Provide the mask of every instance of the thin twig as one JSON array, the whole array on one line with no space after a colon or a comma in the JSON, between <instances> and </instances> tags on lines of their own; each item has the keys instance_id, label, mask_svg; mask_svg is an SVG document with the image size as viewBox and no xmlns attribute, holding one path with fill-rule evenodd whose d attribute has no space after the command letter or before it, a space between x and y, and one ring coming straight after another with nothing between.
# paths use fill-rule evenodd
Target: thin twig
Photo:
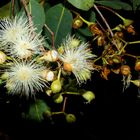
<instances>
[{"instance_id":1,"label":"thin twig","mask_svg":"<svg viewBox=\"0 0 140 140\"><path fill-rule=\"evenodd\" d=\"M16 1L12 0L12 14L13 18L15 15L14 10L15 2Z\"/></svg>"},{"instance_id":2,"label":"thin twig","mask_svg":"<svg viewBox=\"0 0 140 140\"><path fill-rule=\"evenodd\" d=\"M104 17L96 5L94 3L94 7L98 13L101 17L105 24L108 29L108 31L109 31L112 38L115 36L114 35L109 25ZM116 47L118 51L119 49L117 45L115 40L113 39L112 40L112 42Z\"/></svg>"},{"instance_id":3,"label":"thin twig","mask_svg":"<svg viewBox=\"0 0 140 140\"><path fill-rule=\"evenodd\" d=\"M55 49L54 42L54 32L52 32L50 28L45 24L44 27L45 25L45 27L50 33L52 37L52 49Z\"/></svg>"},{"instance_id":4,"label":"thin twig","mask_svg":"<svg viewBox=\"0 0 140 140\"><path fill-rule=\"evenodd\" d=\"M65 97L64 100L62 110L62 112L65 112L66 105L67 97Z\"/></svg>"},{"instance_id":5,"label":"thin twig","mask_svg":"<svg viewBox=\"0 0 140 140\"><path fill-rule=\"evenodd\" d=\"M128 42L129 46L131 44L140 44L140 40L136 41Z\"/></svg>"},{"instance_id":6,"label":"thin twig","mask_svg":"<svg viewBox=\"0 0 140 140\"><path fill-rule=\"evenodd\" d=\"M96 6L99 8L103 8L109 11L118 16L118 13L117 13L111 9L107 7L103 6L99 5L101 6Z\"/></svg>"},{"instance_id":7,"label":"thin twig","mask_svg":"<svg viewBox=\"0 0 140 140\"><path fill-rule=\"evenodd\" d=\"M33 37L37 36L36 35L36 31L35 33L33 26L32 16L28 9L27 4L25 0L21 0L21 4L22 3L28 18L29 24L30 27L32 32L31 32ZM45 51L45 50L42 44L40 47L40 49L42 52L43 54Z\"/></svg>"},{"instance_id":8,"label":"thin twig","mask_svg":"<svg viewBox=\"0 0 140 140\"><path fill-rule=\"evenodd\" d=\"M120 54L124 51L125 47L129 44L127 43L125 43L124 45L119 52L118 55L122 55Z\"/></svg>"},{"instance_id":9,"label":"thin twig","mask_svg":"<svg viewBox=\"0 0 140 140\"><path fill-rule=\"evenodd\" d=\"M126 53L123 55L127 56L137 59L139 57L131 54Z\"/></svg>"},{"instance_id":10,"label":"thin twig","mask_svg":"<svg viewBox=\"0 0 140 140\"><path fill-rule=\"evenodd\" d=\"M98 13L99 14L106 25L112 37L114 36L114 35L109 25L104 17L96 5L94 3L94 7Z\"/></svg>"},{"instance_id":11,"label":"thin twig","mask_svg":"<svg viewBox=\"0 0 140 140\"><path fill-rule=\"evenodd\" d=\"M21 0L21 1L23 5L28 18L30 27L33 28L33 25L31 13L28 11L28 8L25 0Z\"/></svg>"}]
</instances>

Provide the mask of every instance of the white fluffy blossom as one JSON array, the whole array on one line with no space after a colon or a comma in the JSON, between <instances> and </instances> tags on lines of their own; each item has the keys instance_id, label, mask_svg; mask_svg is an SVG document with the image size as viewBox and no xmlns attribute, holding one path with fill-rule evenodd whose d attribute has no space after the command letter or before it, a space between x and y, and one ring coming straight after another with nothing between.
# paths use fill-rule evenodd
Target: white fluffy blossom
<instances>
[{"instance_id":1,"label":"white fluffy blossom","mask_svg":"<svg viewBox=\"0 0 140 140\"><path fill-rule=\"evenodd\" d=\"M88 47L88 43L80 42L82 43L78 42L80 43L76 46L74 47L69 45L72 44L67 41L65 41L62 45L64 50L62 54L60 54L60 60L62 60L64 64L63 64L64 66L64 70L71 72L74 74L78 82L78 83L82 83L86 81L88 80L86 79L90 79L91 75L91 71L94 69L93 66L92 60L95 56ZM72 42L73 38L75 41L75 39L73 36L70 40L70 38L68 39Z\"/></svg>"},{"instance_id":2,"label":"white fluffy blossom","mask_svg":"<svg viewBox=\"0 0 140 140\"><path fill-rule=\"evenodd\" d=\"M0 41L2 45L6 45L10 43L15 43L16 40L29 32L30 28L30 26L26 17L25 19L23 16L17 17L17 15L14 19L6 18L1 20L0 25Z\"/></svg>"},{"instance_id":3,"label":"white fluffy blossom","mask_svg":"<svg viewBox=\"0 0 140 140\"><path fill-rule=\"evenodd\" d=\"M20 58L18 59L22 59L26 58L24 59L31 57L33 53L34 54L39 53L40 49L39 51L40 46L44 45L43 44L43 37L42 37L38 34L34 36L33 37L31 33L29 33L27 34L26 35L21 37L22 38L18 38L15 42L12 47L9 46L5 47L5 51L13 57Z\"/></svg>"},{"instance_id":4,"label":"white fluffy blossom","mask_svg":"<svg viewBox=\"0 0 140 140\"><path fill-rule=\"evenodd\" d=\"M9 93L13 94L17 94L26 95L24 96L29 97L29 95L33 95L38 91L42 90L45 85L46 87L46 84L41 75L42 74L42 70L44 70L44 67L37 64L32 60L31 62L22 61L20 62L15 61L13 65L9 68L8 73L8 78L6 82L6 88L8 89Z\"/></svg>"}]
</instances>

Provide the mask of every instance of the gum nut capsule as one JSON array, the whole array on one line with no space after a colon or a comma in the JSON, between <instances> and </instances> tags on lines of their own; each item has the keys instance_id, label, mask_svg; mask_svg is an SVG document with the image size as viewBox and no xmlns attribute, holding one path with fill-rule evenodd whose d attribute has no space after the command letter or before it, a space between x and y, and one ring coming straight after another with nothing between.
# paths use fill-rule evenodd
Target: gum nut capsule
<instances>
[{"instance_id":1,"label":"gum nut capsule","mask_svg":"<svg viewBox=\"0 0 140 140\"><path fill-rule=\"evenodd\" d=\"M47 91L46 89L46 94L49 96L51 96L52 92L52 90L48 89Z\"/></svg>"},{"instance_id":2,"label":"gum nut capsule","mask_svg":"<svg viewBox=\"0 0 140 140\"><path fill-rule=\"evenodd\" d=\"M51 85L51 89L53 93L59 93L60 92L62 88L61 81L57 79L58 80L53 81Z\"/></svg>"},{"instance_id":3,"label":"gum nut capsule","mask_svg":"<svg viewBox=\"0 0 140 140\"><path fill-rule=\"evenodd\" d=\"M55 97L54 102L59 104L60 103L64 102L63 101L63 96L60 94L56 99Z\"/></svg>"},{"instance_id":4,"label":"gum nut capsule","mask_svg":"<svg viewBox=\"0 0 140 140\"><path fill-rule=\"evenodd\" d=\"M91 91L86 91L86 92L82 94L82 97L90 103L94 98L95 100L95 94Z\"/></svg>"},{"instance_id":5,"label":"gum nut capsule","mask_svg":"<svg viewBox=\"0 0 140 140\"><path fill-rule=\"evenodd\" d=\"M130 67L127 65L122 65L121 68L121 74L125 76L128 76L131 72Z\"/></svg>"},{"instance_id":6,"label":"gum nut capsule","mask_svg":"<svg viewBox=\"0 0 140 140\"><path fill-rule=\"evenodd\" d=\"M54 62L58 60L58 52L55 50L51 50L47 52L47 60L51 62Z\"/></svg>"},{"instance_id":7,"label":"gum nut capsule","mask_svg":"<svg viewBox=\"0 0 140 140\"><path fill-rule=\"evenodd\" d=\"M114 63L118 64L121 63L121 58L118 56L114 56L116 57L112 57L114 58L112 59Z\"/></svg>"},{"instance_id":8,"label":"gum nut capsule","mask_svg":"<svg viewBox=\"0 0 140 140\"><path fill-rule=\"evenodd\" d=\"M43 60L51 62L54 62L58 60L58 52L55 50L48 50L50 51L46 52L43 56L38 59L38 61Z\"/></svg>"},{"instance_id":9,"label":"gum nut capsule","mask_svg":"<svg viewBox=\"0 0 140 140\"><path fill-rule=\"evenodd\" d=\"M75 38L73 38L70 43L70 47L76 48L76 46L77 48L80 43L80 40Z\"/></svg>"},{"instance_id":10,"label":"gum nut capsule","mask_svg":"<svg viewBox=\"0 0 140 140\"><path fill-rule=\"evenodd\" d=\"M2 64L6 61L7 57L6 54L1 51L0 52L0 64Z\"/></svg>"},{"instance_id":11,"label":"gum nut capsule","mask_svg":"<svg viewBox=\"0 0 140 140\"><path fill-rule=\"evenodd\" d=\"M131 80L132 83L138 87L140 87L140 80Z\"/></svg>"},{"instance_id":12,"label":"gum nut capsule","mask_svg":"<svg viewBox=\"0 0 140 140\"><path fill-rule=\"evenodd\" d=\"M74 114L66 114L66 121L69 123L74 123L76 120L76 118Z\"/></svg>"},{"instance_id":13,"label":"gum nut capsule","mask_svg":"<svg viewBox=\"0 0 140 140\"><path fill-rule=\"evenodd\" d=\"M75 18L74 18L72 26L74 29L78 29L79 28L83 25L83 21L78 17L77 17Z\"/></svg>"},{"instance_id":14,"label":"gum nut capsule","mask_svg":"<svg viewBox=\"0 0 140 140\"><path fill-rule=\"evenodd\" d=\"M3 80L7 80L9 76L9 73L8 72L4 72L1 76L2 81Z\"/></svg>"},{"instance_id":15,"label":"gum nut capsule","mask_svg":"<svg viewBox=\"0 0 140 140\"><path fill-rule=\"evenodd\" d=\"M135 21L129 19L125 19L124 17L123 22L125 27L126 27L130 25Z\"/></svg>"},{"instance_id":16,"label":"gum nut capsule","mask_svg":"<svg viewBox=\"0 0 140 140\"><path fill-rule=\"evenodd\" d=\"M64 62L63 67L64 70L70 72L72 72L72 65L68 63Z\"/></svg>"},{"instance_id":17,"label":"gum nut capsule","mask_svg":"<svg viewBox=\"0 0 140 140\"><path fill-rule=\"evenodd\" d=\"M138 60L135 64L135 69L136 71L140 71L140 60Z\"/></svg>"},{"instance_id":18,"label":"gum nut capsule","mask_svg":"<svg viewBox=\"0 0 140 140\"><path fill-rule=\"evenodd\" d=\"M43 70L42 72L42 76L45 80L49 81L53 81L55 76L53 71L47 70Z\"/></svg>"},{"instance_id":19,"label":"gum nut capsule","mask_svg":"<svg viewBox=\"0 0 140 140\"><path fill-rule=\"evenodd\" d=\"M6 84L6 86L5 86L9 92L12 88L13 86L13 83L9 81L7 81Z\"/></svg>"}]
</instances>

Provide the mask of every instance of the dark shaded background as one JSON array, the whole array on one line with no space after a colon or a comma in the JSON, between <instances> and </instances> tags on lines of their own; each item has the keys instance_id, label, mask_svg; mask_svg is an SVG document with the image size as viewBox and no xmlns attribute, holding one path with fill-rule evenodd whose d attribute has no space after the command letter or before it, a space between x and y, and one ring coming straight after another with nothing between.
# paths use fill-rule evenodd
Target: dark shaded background
<instances>
[{"instance_id":1,"label":"dark shaded background","mask_svg":"<svg viewBox=\"0 0 140 140\"><path fill-rule=\"evenodd\" d=\"M140 112L140 102L136 99L137 89L133 84L123 93L121 91L121 81L120 83L121 75L118 79L118 75L110 74L111 78L110 81L105 81L99 77L97 73L96 75L95 73L93 82L89 83L89 87L94 87L94 91L96 95L96 99L90 104L84 104L82 99L74 97L68 98L68 103L66 107L66 112L70 113L74 113L76 115L77 119L76 123L72 124L66 123L64 116L57 116L53 118L55 123L51 124L49 121L45 120L41 123L25 120L21 118L21 114L23 107L19 106L20 102L20 98L11 99L11 103L6 103L2 100L0 103L0 140L16 140L35 139L39 140L45 138L59 139L64 139L69 138L76 139L74 138L80 139L82 138L90 140L95 139L95 140L112 139L119 139L123 138L125 140L134 139L139 138Z\"/></svg>"},{"instance_id":2,"label":"dark shaded background","mask_svg":"<svg viewBox=\"0 0 140 140\"><path fill-rule=\"evenodd\" d=\"M46 120L41 123L30 121L25 120L21 118L21 114L23 107L19 106L21 99L17 98L5 97L4 89L0 89L0 140L14 140L37 139L45 139L49 138L54 139L65 139L69 138L74 139L80 139L95 140L114 139L134 140L140 138L139 133L140 135L140 101L137 97L138 91L137 87L131 84L129 88L122 94L122 79L121 75L117 75L112 72L109 77L109 82L101 78L100 77L99 73L95 72L92 77L92 81L89 80L87 89L93 90L97 98L90 104L84 104L82 99L72 97L68 99L67 111L76 114L77 118L77 122L73 124L67 124L62 116L54 117L55 124L52 124ZM140 12L133 13L128 11L119 11L123 16L134 19L135 23L134 25L138 34L134 37L130 39L135 40L140 39L139 32L140 34L140 19L135 17L139 17ZM116 24L117 20L112 15L108 16L108 12L102 11L104 14L108 21L112 22L111 25ZM140 50L134 45L133 49L127 50L133 53L139 55ZM135 60L128 58L129 63L132 67ZM138 74L134 72L133 74L134 78L138 78ZM9 98L11 102L6 104L7 98ZM3 2L7 2L5 1L0 1L1 6Z\"/></svg>"}]
</instances>

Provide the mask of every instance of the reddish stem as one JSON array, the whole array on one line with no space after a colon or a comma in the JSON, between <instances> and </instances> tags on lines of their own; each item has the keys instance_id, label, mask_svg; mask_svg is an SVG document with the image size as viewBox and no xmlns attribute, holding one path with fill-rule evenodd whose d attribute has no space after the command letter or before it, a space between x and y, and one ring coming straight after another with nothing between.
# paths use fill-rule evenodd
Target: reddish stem
<instances>
[{"instance_id":1,"label":"reddish stem","mask_svg":"<svg viewBox=\"0 0 140 140\"><path fill-rule=\"evenodd\" d=\"M14 8L15 2L16 1L12 0L12 16L14 17L15 16L14 12Z\"/></svg>"},{"instance_id":2,"label":"reddish stem","mask_svg":"<svg viewBox=\"0 0 140 140\"><path fill-rule=\"evenodd\" d=\"M30 27L32 28L33 26L32 17L28 10L28 8L25 0L21 0L22 3L28 18Z\"/></svg>"},{"instance_id":3,"label":"reddish stem","mask_svg":"<svg viewBox=\"0 0 140 140\"><path fill-rule=\"evenodd\" d=\"M52 37L52 49L55 49L54 44L54 34L50 28L45 24L46 25L44 25L47 30L48 30Z\"/></svg>"}]
</instances>

